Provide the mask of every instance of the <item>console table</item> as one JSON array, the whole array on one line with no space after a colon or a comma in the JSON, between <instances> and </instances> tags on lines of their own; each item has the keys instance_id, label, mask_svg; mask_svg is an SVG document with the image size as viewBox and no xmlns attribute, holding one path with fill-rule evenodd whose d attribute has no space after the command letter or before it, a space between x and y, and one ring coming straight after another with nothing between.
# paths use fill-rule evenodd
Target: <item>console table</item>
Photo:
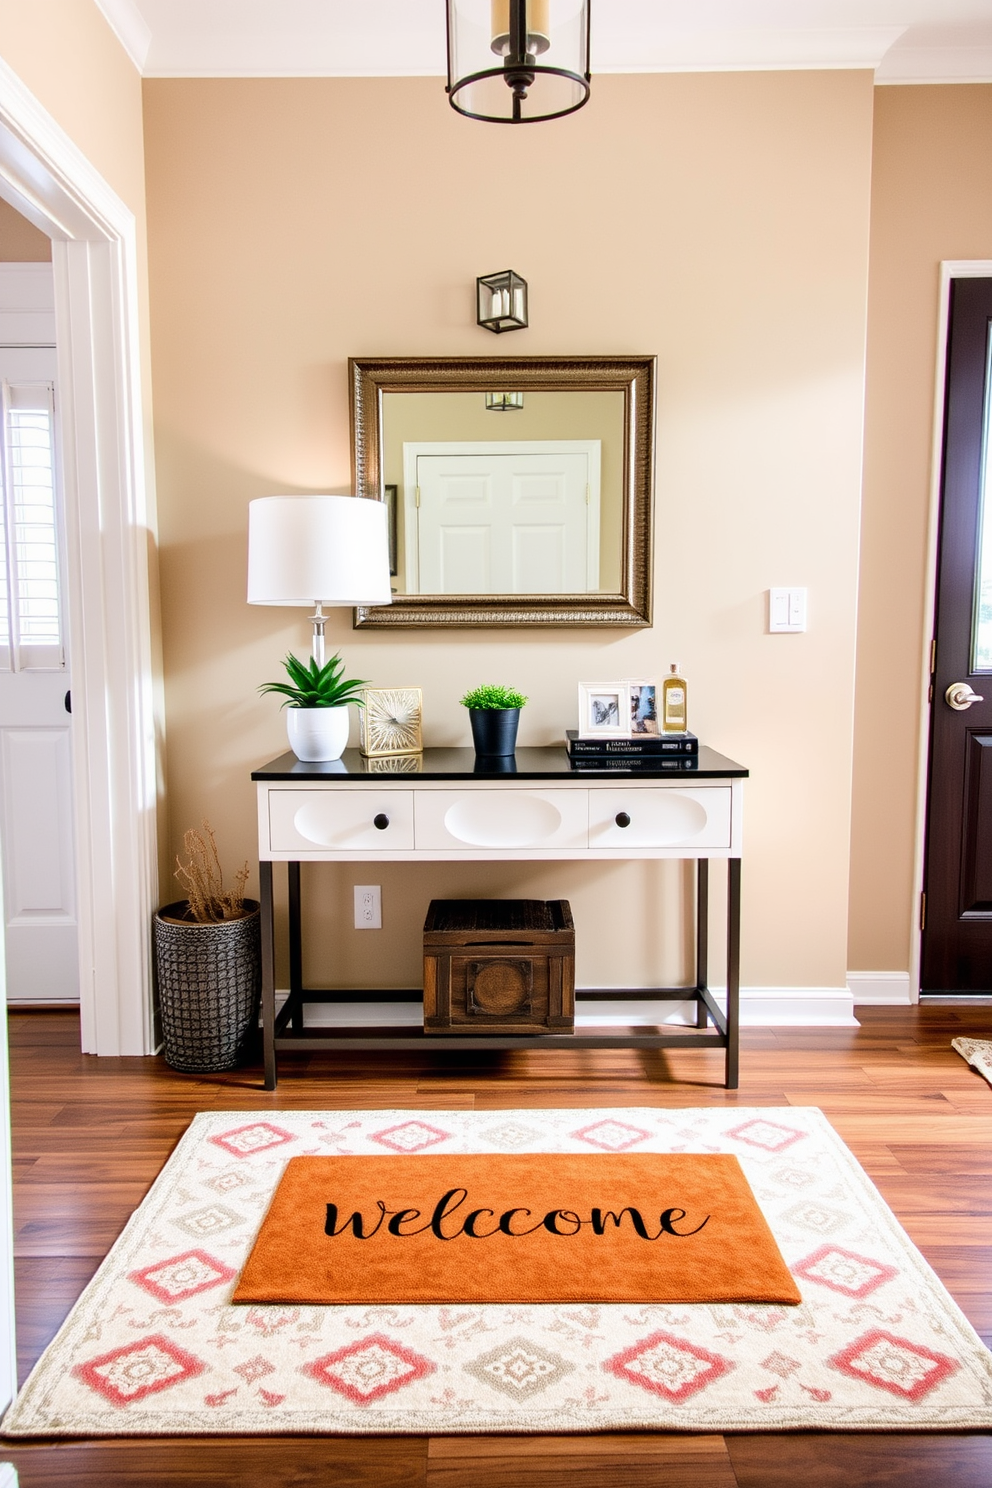
<instances>
[{"instance_id":1,"label":"console table","mask_svg":"<svg viewBox=\"0 0 992 1488\"><path fill-rule=\"evenodd\" d=\"M308 1050L497 1050L513 1048L610 1048L717 1047L725 1050L725 1087L737 1089L742 793L748 770L704 746L694 758L662 758L646 767L612 760L573 769L564 747L522 748L507 761L482 761L468 748L431 748L416 756L368 760L350 749L336 762L304 763L288 752L251 774L257 785L262 939L262 1013L265 1089L276 1088L278 1053ZM305 1003L421 1001L422 989L315 989L303 987L300 872L306 862L537 861L614 861L618 859L695 859L695 977L692 986L576 991L576 1000L695 1003L695 1027L677 1026L651 1033L578 1030L572 1034L436 1035L398 1024L362 1029L305 1026ZM707 984L710 859L727 860L726 1012L714 1001ZM286 1003L276 1012L272 864L288 864L290 988Z\"/></svg>"}]
</instances>

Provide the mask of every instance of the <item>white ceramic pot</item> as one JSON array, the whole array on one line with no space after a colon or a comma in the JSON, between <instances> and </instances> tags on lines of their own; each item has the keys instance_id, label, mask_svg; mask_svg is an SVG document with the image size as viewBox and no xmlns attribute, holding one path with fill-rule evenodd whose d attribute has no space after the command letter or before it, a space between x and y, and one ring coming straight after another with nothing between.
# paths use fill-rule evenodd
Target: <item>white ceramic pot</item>
<instances>
[{"instance_id":1,"label":"white ceramic pot","mask_svg":"<svg viewBox=\"0 0 992 1488\"><path fill-rule=\"evenodd\" d=\"M325 762L339 760L347 744L349 731L349 710L347 704L336 707L316 708L286 708L285 713L290 747L299 760L307 762Z\"/></svg>"}]
</instances>

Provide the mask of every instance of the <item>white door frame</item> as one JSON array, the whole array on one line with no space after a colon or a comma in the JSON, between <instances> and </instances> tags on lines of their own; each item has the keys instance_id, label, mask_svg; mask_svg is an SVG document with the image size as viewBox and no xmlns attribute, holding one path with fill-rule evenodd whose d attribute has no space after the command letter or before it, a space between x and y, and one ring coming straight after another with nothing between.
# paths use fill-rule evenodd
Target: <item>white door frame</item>
<instances>
[{"instance_id":1,"label":"white door frame","mask_svg":"<svg viewBox=\"0 0 992 1488\"><path fill-rule=\"evenodd\" d=\"M144 461L138 330L138 261L134 216L10 68L0 58L0 195L53 240L53 258L67 544L69 630L73 660L73 743L80 944L80 1002L83 1052L111 1055L143 1055L153 1051L149 929L157 897L157 733L147 564L156 538Z\"/></svg>"},{"instance_id":2,"label":"white door frame","mask_svg":"<svg viewBox=\"0 0 992 1488\"><path fill-rule=\"evenodd\" d=\"M921 659L920 697L921 701L919 731L913 888L910 935L910 1001L916 1004L920 995L922 936L920 917L925 867L925 847L931 705L928 701L931 672L930 657L935 618L946 370L946 358L951 282L957 278L992 278L992 260L969 261L941 261L937 322L936 364L925 580L923 643Z\"/></svg>"}]
</instances>

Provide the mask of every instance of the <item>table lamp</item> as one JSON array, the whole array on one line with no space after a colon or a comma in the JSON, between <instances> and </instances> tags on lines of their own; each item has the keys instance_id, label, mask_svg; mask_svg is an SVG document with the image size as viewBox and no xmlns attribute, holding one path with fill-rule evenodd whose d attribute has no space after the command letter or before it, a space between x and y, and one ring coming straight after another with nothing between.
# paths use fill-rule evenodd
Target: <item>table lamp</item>
<instances>
[{"instance_id":1,"label":"table lamp","mask_svg":"<svg viewBox=\"0 0 992 1488\"><path fill-rule=\"evenodd\" d=\"M252 500L249 504L248 604L291 606L314 606L312 654L318 666L324 666L324 605L339 607L391 603L386 505L373 499L324 494L303 496L277 495Z\"/></svg>"}]
</instances>

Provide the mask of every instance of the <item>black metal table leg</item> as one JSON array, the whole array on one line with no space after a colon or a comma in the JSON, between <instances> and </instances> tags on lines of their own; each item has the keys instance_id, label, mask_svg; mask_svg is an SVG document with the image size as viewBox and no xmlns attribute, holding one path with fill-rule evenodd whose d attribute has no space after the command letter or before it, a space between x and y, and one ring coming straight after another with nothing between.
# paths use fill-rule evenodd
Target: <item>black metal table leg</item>
<instances>
[{"instance_id":1,"label":"black metal table leg","mask_svg":"<svg viewBox=\"0 0 992 1488\"><path fill-rule=\"evenodd\" d=\"M304 1026L302 955L301 901L301 865L299 861L288 863L289 994L291 1010L291 1025L294 1033L302 1033Z\"/></svg>"},{"instance_id":2,"label":"black metal table leg","mask_svg":"<svg viewBox=\"0 0 992 1488\"><path fill-rule=\"evenodd\" d=\"M277 1073L275 1043L275 960L272 873L272 862L264 861L259 864L260 890L261 980L261 1005L264 1059L264 1089L275 1090L277 1082Z\"/></svg>"},{"instance_id":3,"label":"black metal table leg","mask_svg":"<svg viewBox=\"0 0 992 1488\"><path fill-rule=\"evenodd\" d=\"M709 860L700 858L697 863L696 922L696 983L697 993L708 987L708 936ZM696 1011L696 1028L703 1029L707 1028L707 1011L703 999L697 996Z\"/></svg>"},{"instance_id":4,"label":"black metal table leg","mask_svg":"<svg viewBox=\"0 0 992 1488\"><path fill-rule=\"evenodd\" d=\"M741 858L729 858L728 863L727 949L727 1017L726 1088L737 1089L739 1085L739 1029L741 862Z\"/></svg>"}]
</instances>

